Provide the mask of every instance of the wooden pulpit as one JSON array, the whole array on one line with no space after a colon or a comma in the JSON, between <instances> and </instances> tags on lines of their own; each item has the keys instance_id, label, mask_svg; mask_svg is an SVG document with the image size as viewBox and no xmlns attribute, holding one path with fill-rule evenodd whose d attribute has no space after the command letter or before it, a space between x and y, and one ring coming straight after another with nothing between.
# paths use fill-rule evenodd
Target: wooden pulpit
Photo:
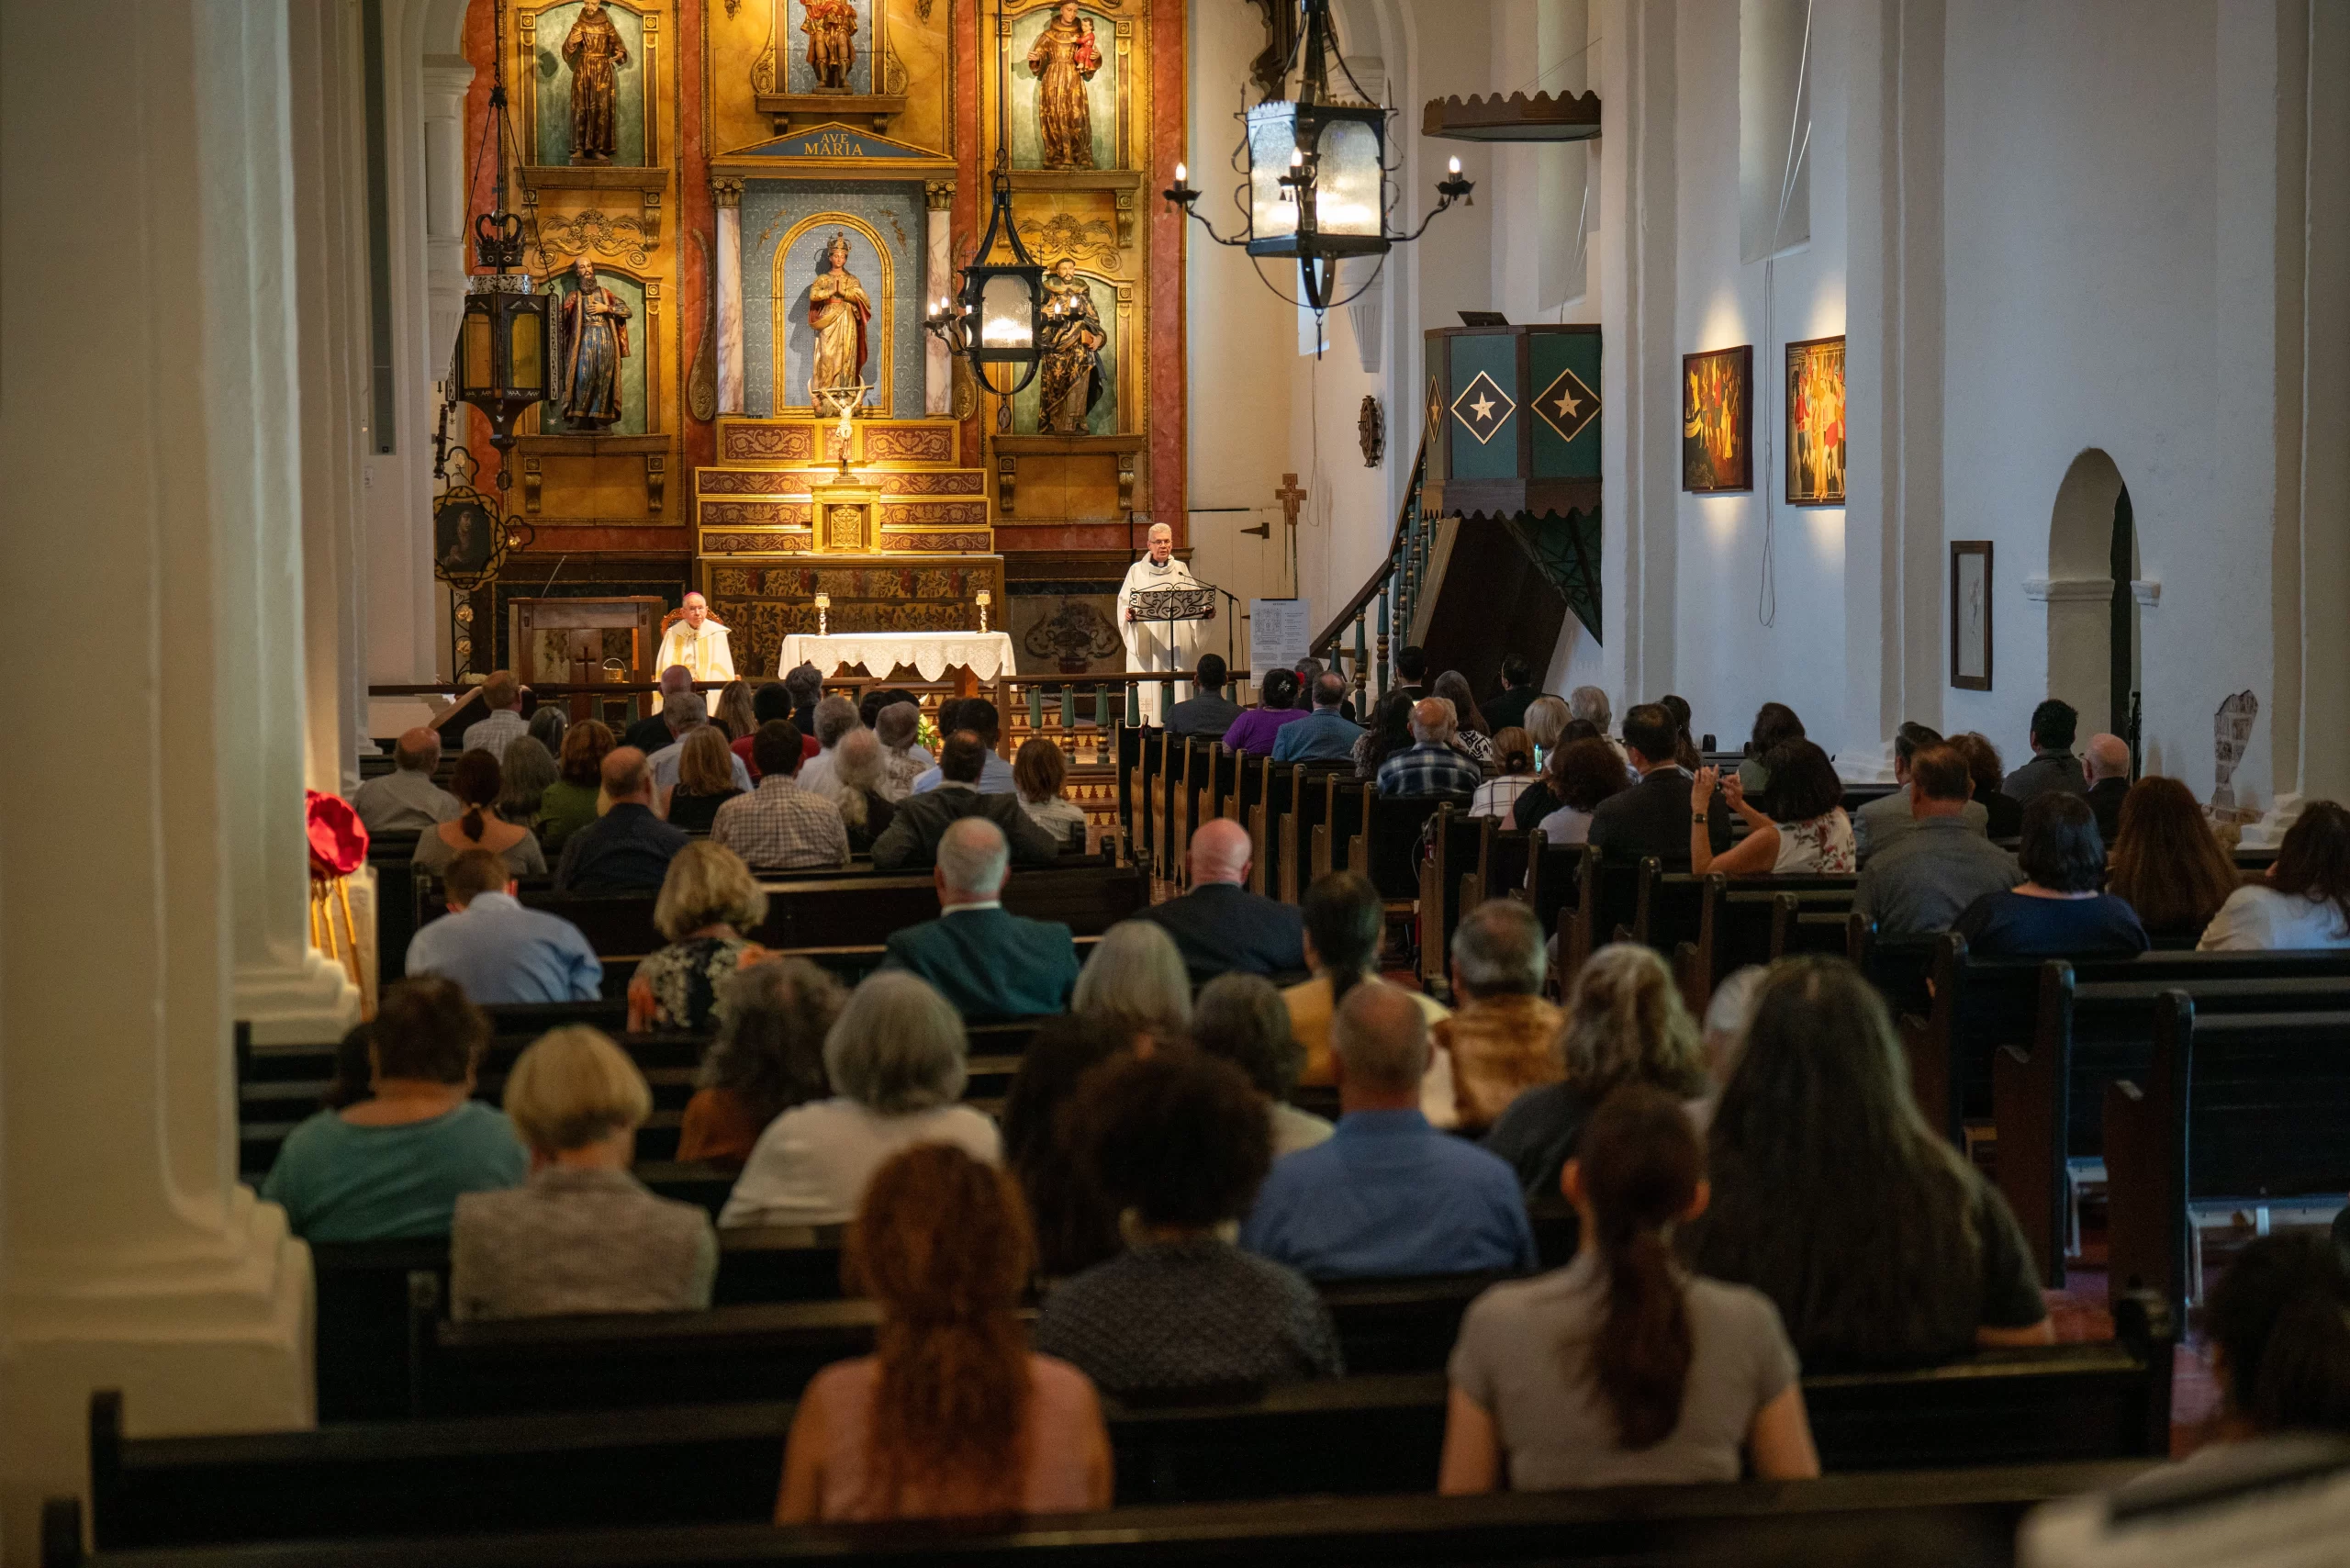
<instances>
[{"instance_id":1,"label":"wooden pulpit","mask_svg":"<svg viewBox=\"0 0 2350 1568\"><path fill-rule=\"evenodd\" d=\"M524 685L652 684L658 677L654 666L659 649L666 601L659 596L643 595L604 598L519 598L509 601L509 665ZM580 691L568 697L569 715L575 722L599 716L599 699ZM631 693L630 712L640 711L638 700Z\"/></svg>"}]
</instances>

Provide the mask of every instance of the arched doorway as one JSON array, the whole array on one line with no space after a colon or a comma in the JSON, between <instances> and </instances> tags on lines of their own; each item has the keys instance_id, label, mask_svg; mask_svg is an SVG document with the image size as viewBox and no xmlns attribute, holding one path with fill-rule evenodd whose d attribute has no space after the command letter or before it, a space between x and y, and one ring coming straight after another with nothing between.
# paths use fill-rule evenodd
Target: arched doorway
<instances>
[{"instance_id":1,"label":"arched doorway","mask_svg":"<svg viewBox=\"0 0 2350 1568\"><path fill-rule=\"evenodd\" d=\"M2132 586L2139 572L2134 510L2126 484L2109 454L2092 447L2076 457L2059 488L2053 510L2047 575L2028 586L2032 597L2045 600L2048 619L2047 694L2069 702L2080 712L2084 732L2107 729L2126 735L2140 670L2139 608Z\"/></svg>"}]
</instances>

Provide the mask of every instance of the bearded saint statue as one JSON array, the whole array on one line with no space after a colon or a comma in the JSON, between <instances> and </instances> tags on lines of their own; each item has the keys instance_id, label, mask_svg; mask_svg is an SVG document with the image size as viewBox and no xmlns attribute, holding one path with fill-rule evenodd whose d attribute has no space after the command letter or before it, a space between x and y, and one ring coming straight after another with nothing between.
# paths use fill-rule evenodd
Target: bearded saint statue
<instances>
[{"instance_id":1,"label":"bearded saint statue","mask_svg":"<svg viewBox=\"0 0 2350 1568\"><path fill-rule=\"evenodd\" d=\"M1073 260L1063 257L1045 280L1046 300L1042 314L1039 433L1083 433L1089 413L1102 393L1100 351L1107 338L1086 281L1075 274Z\"/></svg>"},{"instance_id":2,"label":"bearded saint statue","mask_svg":"<svg viewBox=\"0 0 2350 1568\"><path fill-rule=\"evenodd\" d=\"M1055 19L1041 31L1026 60L1027 67L1038 78L1037 119L1046 169L1094 169L1088 84L1103 64L1091 19L1080 19L1078 0L1061 0Z\"/></svg>"},{"instance_id":3,"label":"bearded saint statue","mask_svg":"<svg viewBox=\"0 0 2350 1568\"><path fill-rule=\"evenodd\" d=\"M583 256L574 263L575 286L561 302L562 419L567 426L584 430L607 430L621 418L620 361L629 354L627 323L632 314L627 303L613 291L598 284L593 262Z\"/></svg>"},{"instance_id":4,"label":"bearded saint statue","mask_svg":"<svg viewBox=\"0 0 2350 1568\"><path fill-rule=\"evenodd\" d=\"M610 163L617 151L617 73L631 62L631 54L600 0L584 0L582 9L562 45L561 55L571 71L572 149L570 162L574 164Z\"/></svg>"},{"instance_id":5,"label":"bearded saint statue","mask_svg":"<svg viewBox=\"0 0 2350 1568\"><path fill-rule=\"evenodd\" d=\"M844 231L836 231L826 247L826 268L811 283L809 293L809 323L815 339L811 382L817 388L852 387L859 384L867 356L867 325L873 310L871 300L858 279L846 267L850 245Z\"/></svg>"},{"instance_id":6,"label":"bearded saint statue","mask_svg":"<svg viewBox=\"0 0 2350 1568\"><path fill-rule=\"evenodd\" d=\"M845 92L850 85L849 75L854 64L857 14L848 0L804 0L801 30L810 37L806 59L821 89Z\"/></svg>"}]
</instances>

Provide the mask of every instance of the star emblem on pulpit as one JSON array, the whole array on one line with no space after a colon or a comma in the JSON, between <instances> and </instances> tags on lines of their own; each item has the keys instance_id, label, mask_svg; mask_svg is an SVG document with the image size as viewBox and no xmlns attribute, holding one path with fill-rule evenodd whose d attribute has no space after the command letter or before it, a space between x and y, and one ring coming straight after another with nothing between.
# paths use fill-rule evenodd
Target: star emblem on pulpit
<instances>
[{"instance_id":1,"label":"star emblem on pulpit","mask_svg":"<svg viewBox=\"0 0 2350 1568\"><path fill-rule=\"evenodd\" d=\"M1434 439L1441 426L1444 408L1439 383L1436 377L1430 376L1427 383L1426 408L1427 431L1430 439Z\"/></svg>"},{"instance_id":2,"label":"star emblem on pulpit","mask_svg":"<svg viewBox=\"0 0 2350 1568\"><path fill-rule=\"evenodd\" d=\"M1481 444L1489 443L1506 425L1516 408L1514 401L1485 372L1480 370L1452 403L1452 413Z\"/></svg>"},{"instance_id":3,"label":"star emblem on pulpit","mask_svg":"<svg viewBox=\"0 0 2350 1568\"><path fill-rule=\"evenodd\" d=\"M1572 442L1585 431L1600 412L1600 398L1571 368L1563 368L1534 402L1538 414L1564 441Z\"/></svg>"}]
</instances>

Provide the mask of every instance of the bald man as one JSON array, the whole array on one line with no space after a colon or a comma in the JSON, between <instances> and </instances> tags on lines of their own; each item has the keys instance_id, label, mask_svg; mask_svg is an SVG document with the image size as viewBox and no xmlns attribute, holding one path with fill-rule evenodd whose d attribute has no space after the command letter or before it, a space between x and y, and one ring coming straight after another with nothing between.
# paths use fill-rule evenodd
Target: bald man
<instances>
[{"instance_id":1,"label":"bald man","mask_svg":"<svg viewBox=\"0 0 2350 1568\"><path fill-rule=\"evenodd\" d=\"M1248 890L1246 885L1251 869L1253 846L1248 831L1228 818L1212 818L1191 834L1188 860L1190 892L1152 907L1137 916L1161 924L1176 941L1195 988L1223 973L1238 972L1297 980L1305 977L1302 911Z\"/></svg>"},{"instance_id":2,"label":"bald man","mask_svg":"<svg viewBox=\"0 0 2350 1568\"><path fill-rule=\"evenodd\" d=\"M1426 698L1413 705L1410 727L1415 745L1382 760L1376 780L1381 796L1417 796L1473 794L1482 779L1481 767L1451 745L1457 733L1457 719L1452 702L1443 698Z\"/></svg>"},{"instance_id":3,"label":"bald man","mask_svg":"<svg viewBox=\"0 0 2350 1568\"><path fill-rule=\"evenodd\" d=\"M1137 593L1201 587L1185 565L1173 557L1174 536L1169 524L1156 522L1148 532L1147 555L1130 566L1116 598L1116 617L1126 645L1129 670L1169 670L1187 666L1196 650L1198 622L1150 622L1140 619L1133 602ZM1162 722L1162 702L1167 695L1158 683L1146 681L1141 688L1141 722L1156 725Z\"/></svg>"},{"instance_id":4,"label":"bald man","mask_svg":"<svg viewBox=\"0 0 2350 1568\"><path fill-rule=\"evenodd\" d=\"M2109 849L2118 831L2121 803L2130 788L2131 755L2127 742L2116 734L2102 733L2091 735L2085 747L2084 772L2088 787L2087 798L2093 811L2104 843Z\"/></svg>"},{"instance_id":5,"label":"bald man","mask_svg":"<svg viewBox=\"0 0 2350 1568\"><path fill-rule=\"evenodd\" d=\"M1333 1018L1332 1033L1342 1114L1330 1140L1277 1160L1241 1228L1240 1246L1315 1279L1390 1278L1494 1271L1529 1272L1537 1266L1536 1249L1518 1182L1510 1166L1481 1147L1434 1129L1420 1109L1421 1081L1431 1058L1427 1022L1411 994L1377 980L1364 980L1348 991Z\"/></svg>"},{"instance_id":6,"label":"bald man","mask_svg":"<svg viewBox=\"0 0 2350 1568\"><path fill-rule=\"evenodd\" d=\"M353 795L351 802L370 834L429 829L440 823L454 820L461 812L460 802L432 781L442 751L437 731L421 725L404 732L396 743L394 772L367 780Z\"/></svg>"}]
</instances>

